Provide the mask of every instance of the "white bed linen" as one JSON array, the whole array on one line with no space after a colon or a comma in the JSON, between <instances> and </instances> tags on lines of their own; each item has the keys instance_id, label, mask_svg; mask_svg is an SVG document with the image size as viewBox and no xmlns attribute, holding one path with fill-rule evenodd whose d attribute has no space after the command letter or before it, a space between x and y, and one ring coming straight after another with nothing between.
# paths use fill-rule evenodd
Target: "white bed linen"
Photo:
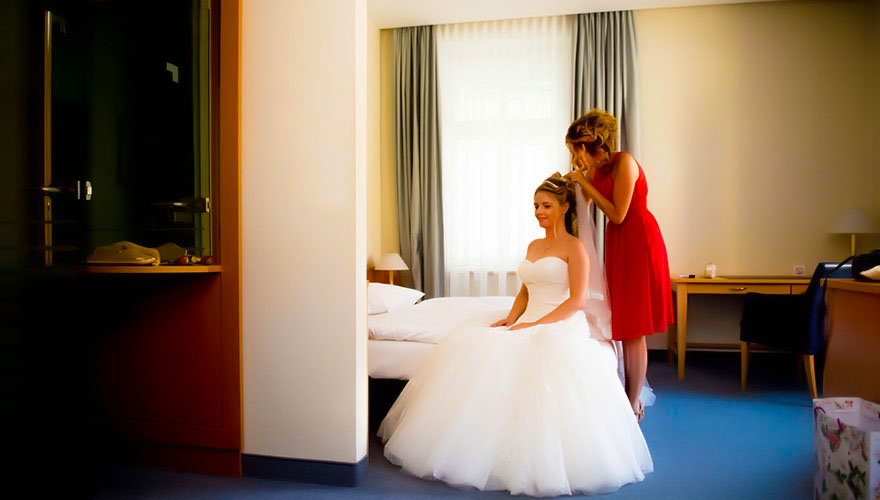
<instances>
[{"instance_id":1,"label":"white bed linen","mask_svg":"<svg viewBox=\"0 0 880 500\"><path fill-rule=\"evenodd\" d=\"M406 341L368 340L368 346L369 356L368 360L369 372L370 377L380 379L394 379L409 380L422 360L430 350L434 348L434 344Z\"/></svg>"},{"instance_id":2,"label":"white bed linen","mask_svg":"<svg viewBox=\"0 0 880 500\"><path fill-rule=\"evenodd\" d=\"M382 340L413 341L434 344L440 341L446 334L465 320L478 314L500 320L508 313L514 301L514 297L500 296L489 296L487 297L449 297L429 299L401 310L369 316L368 322L371 339Z\"/></svg>"}]
</instances>

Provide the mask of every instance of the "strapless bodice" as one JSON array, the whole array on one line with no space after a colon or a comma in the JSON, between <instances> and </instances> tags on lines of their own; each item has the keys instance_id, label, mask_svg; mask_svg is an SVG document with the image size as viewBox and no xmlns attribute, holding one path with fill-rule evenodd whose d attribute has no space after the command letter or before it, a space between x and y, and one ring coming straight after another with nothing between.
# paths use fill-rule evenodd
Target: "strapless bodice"
<instances>
[{"instance_id":1,"label":"strapless bodice","mask_svg":"<svg viewBox=\"0 0 880 500\"><path fill-rule=\"evenodd\" d=\"M525 259L518 268L518 275L528 289L528 306L516 323L534 322L552 311L570 297L569 276L568 263L558 257L551 256L539 259L533 262Z\"/></svg>"}]
</instances>

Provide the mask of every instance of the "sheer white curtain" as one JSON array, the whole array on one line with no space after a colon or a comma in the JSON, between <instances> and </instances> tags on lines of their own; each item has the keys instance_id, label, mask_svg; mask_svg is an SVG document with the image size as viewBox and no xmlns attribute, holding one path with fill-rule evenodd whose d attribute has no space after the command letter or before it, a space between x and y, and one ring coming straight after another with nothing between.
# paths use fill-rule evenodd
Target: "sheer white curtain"
<instances>
[{"instance_id":1,"label":"sheer white curtain","mask_svg":"<svg viewBox=\"0 0 880 500\"><path fill-rule=\"evenodd\" d=\"M438 82L440 93L446 282L446 293L453 296L510 295L517 293L520 284L515 273L530 240L544 236L533 216L533 192L542 180L555 171L568 172L569 155L564 143L572 107L572 17L559 16L500 21L446 25L437 27Z\"/></svg>"}]
</instances>

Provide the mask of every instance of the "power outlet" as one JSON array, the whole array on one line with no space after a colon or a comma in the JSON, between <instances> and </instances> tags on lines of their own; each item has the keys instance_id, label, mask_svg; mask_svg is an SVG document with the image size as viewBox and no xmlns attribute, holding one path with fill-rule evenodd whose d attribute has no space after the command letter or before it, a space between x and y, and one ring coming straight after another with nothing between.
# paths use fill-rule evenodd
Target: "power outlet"
<instances>
[{"instance_id":1,"label":"power outlet","mask_svg":"<svg viewBox=\"0 0 880 500\"><path fill-rule=\"evenodd\" d=\"M794 265L793 270L793 271L794 276L805 276L805 271L806 273L805 266L803 265Z\"/></svg>"}]
</instances>

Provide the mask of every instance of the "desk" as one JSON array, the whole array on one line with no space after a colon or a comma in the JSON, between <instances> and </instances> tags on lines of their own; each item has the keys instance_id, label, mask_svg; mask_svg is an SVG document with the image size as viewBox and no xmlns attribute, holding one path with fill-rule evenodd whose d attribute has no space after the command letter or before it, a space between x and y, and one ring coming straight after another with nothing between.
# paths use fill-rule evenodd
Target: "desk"
<instances>
[{"instance_id":1,"label":"desk","mask_svg":"<svg viewBox=\"0 0 880 500\"><path fill-rule=\"evenodd\" d=\"M751 292L767 294L781 294L785 295L803 293L807 288L810 278L778 277L720 277L715 279L705 278L672 278L672 288L676 293L676 335L674 340L672 335L668 335L668 359L672 362L673 354L677 354L678 364L678 380L684 380L685 356L685 347L739 348L741 344L686 344L688 294L741 295Z\"/></svg>"},{"instance_id":2,"label":"desk","mask_svg":"<svg viewBox=\"0 0 880 500\"><path fill-rule=\"evenodd\" d=\"M826 321L826 338L827 346L824 372L823 397L859 397L874 402L880 402L880 283L859 282L849 279L828 279L826 293L827 314Z\"/></svg>"}]
</instances>

